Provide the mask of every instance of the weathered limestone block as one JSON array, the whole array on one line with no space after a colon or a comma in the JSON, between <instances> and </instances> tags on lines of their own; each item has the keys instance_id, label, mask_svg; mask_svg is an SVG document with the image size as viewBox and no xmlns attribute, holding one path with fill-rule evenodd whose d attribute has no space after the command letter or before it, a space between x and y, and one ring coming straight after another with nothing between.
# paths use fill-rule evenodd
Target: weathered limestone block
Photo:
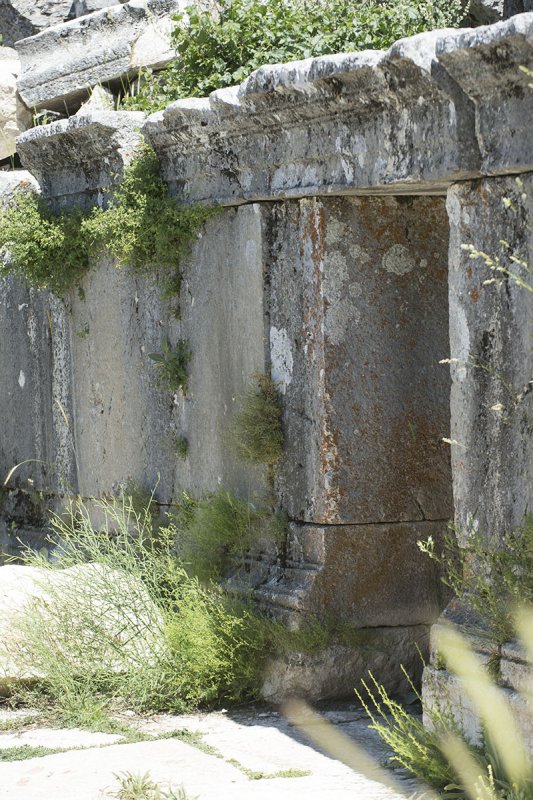
<instances>
[{"instance_id":1,"label":"weathered limestone block","mask_svg":"<svg viewBox=\"0 0 533 800\"><path fill-rule=\"evenodd\" d=\"M451 417L452 463L456 524L464 536L472 526L497 545L507 532L521 525L525 514L533 508L533 349L530 342L533 317L533 292L519 286L510 277L489 285L484 282L494 276L480 260L471 260L461 244L473 244L477 248L502 259L502 263L520 274L520 268L507 260L499 240L506 240L514 253L533 264L533 237L531 232L533 199L533 179L525 174L521 190L512 179L488 179L453 187L447 199L451 230L450 255L450 335L452 366ZM517 204L517 213L503 207L502 198L512 196Z\"/></svg>"},{"instance_id":2,"label":"weathered limestone block","mask_svg":"<svg viewBox=\"0 0 533 800\"><path fill-rule=\"evenodd\" d=\"M283 392L285 454L278 481L281 503L292 519L322 524L387 523L428 519L445 520L452 516L449 447L441 441L449 432L449 379L447 368L438 364L448 350L447 273L448 228L443 199L442 198L328 198L290 202L273 207L270 294L270 344L273 376Z\"/></svg>"},{"instance_id":3,"label":"weathered limestone block","mask_svg":"<svg viewBox=\"0 0 533 800\"><path fill-rule=\"evenodd\" d=\"M126 81L137 74L141 68L161 68L176 55L170 44L171 22L170 15L181 9L181 0L131 0L123 5L116 5L60 25L17 43L22 69L18 87L22 98L29 107L38 109L45 108L64 112L66 107L72 112L86 99L89 89L96 85L118 80Z\"/></svg>"},{"instance_id":4,"label":"weathered limestone block","mask_svg":"<svg viewBox=\"0 0 533 800\"><path fill-rule=\"evenodd\" d=\"M175 489L185 488L197 493L215 489L221 484L253 500L262 493L261 471L238 464L229 447L228 435L232 414L253 373L265 369L263 289L262 213L256 206L237 210L227 209L208 224L185 266L180 321L175 318L175 304L161 301L160 275L151 279L132 275L128 270L117 270L108 260L99 261L83 282L83 299L74 294L70 301L73 403L75 412L72 422L76 446L78 484L81 495L95 498L128 484L150 489L157 486L156 499L163 504L171 503ZM148 355L160 352L167 337L173 346L179 338L187 338L192 353L187 394L159 386L157 367ZM176 455L176 438L185 436L190 446L185 460Z\"/></svg>"},{"instance_id":5,"label":"weathered limestone block","mask_svg":"<svg viewBox=\"0 0 533 800\"><path fill-rule=\"evenodd\" d=\"M533 10L533 4L532 0L471 0L468 9L468 19L477 25L483 25L490 24L517 14L528 12Z\"/></svg>"},{"instance_id":6,"label":"weathered limestone block","mask_svg":"<svg viewBox=\"0 0 533 800\"><path fill-rule=\"evenodd\" d=\"M506 22L466 31L459 30L442 38L437 42L436 53L439 64L468 99L474 111L476 133L481 159L480 170L482 174L499 174L511 172L524 172L533 169L533 149L531 145L531 129L533 125L533 104L531 98L530 80L520 67L533 68L533 13L517 15Z\"/></svg>"},{"instance_id":7,"label":"weathered limestone block","mask_svg":"<svg viewBox=\"0 0 533 800\"><path fill-rule=\"evenodd\" d=\"M18 151L24 164L38 180L44 195L60 202L102 202L105 194L122 173L125 164L131 160L140 142L139 128L144 118L143 112L92 111L32 129L21 136L18 141Z\"/></svg>"},{"instance_id":8,"label":"weathered limestone block","mask_svg":"<svg viewBox=\"0 0 533 800\"><path fill-rule=\"evenodd\" d=\"M467 740L476 745L481 745L483 737L483 729L478 712L467 693L460 678L444 669L438 669L433 666L426 666L423 675L423 701L426 708L432 707L445 709L451 713L457 725L461 727ZM517 691L512 688L501 688L501 692L509 705L523 742L527 750L533 755L533 737L532 706L531 695ZM430 727L431 723L426 714L424 724Z\"/></svg>"},{"instance_id":9,"label":"weathered limestone block","mask_svg":"<svg viewBox=\"0 0 533 800\"><path fill-rule=\"evenodd\" d=\"M533 142L529 135L531 107L523 102L529 79L518 67L533 64L533 16L530 12L486 28L460 32L440 31L422 34L397 42L389 50L327 56L257 69L240 87L218 90L208 98L179 100L148 119L143 130L161 156L164 175L174 190L191 200L211 199L224 203L348 192L439 193L452 182L484 173L533 168ZM514 137L506 135L510 125Z\"/></svg>"},{"instance_id":10,"label":"weathered limestone block","mask_svg":"<svg viewBox=\"0 0 533 800\"><path fill-rule=\"evenodd\" d=\"M426 626L388 627L365 630L361 645L353 647L334 645L317 654L294 653L282 658L272 659L267 666L263 679L262 698L271 702L281 702L286 697L301 696L310 702L329 698L354 697L354 688L360 688L360 681L368 678L368 670L393 694L406 694L410 688L405 676L398 667L401 662L415 681L419 680L422 666L418 648L423 652L427 651L428 630Z\"/></svg>"},{"instance_id":11,"label":"weathered limestone block","mask_svg":"<svg viewBox=\"0 0 533 800\"><path fill-rule=\"evenodd\" d=\"M5 45L12 46L17 40L34 35L44 29L62 22L67 19L73 0L0 0L0 31Z\"/></svg>"},{"instance_id":12,"label":"weathered limestone block","mask_svg":"<svg viewBox=\"0 0 533 800\"><path fill-rule=\"evenodd\" d=\"M291 525L289 532L286 565L281 578L277 576L257 589L256 596L261 602L287 610L286 617L294 625L307 615L344 622L356 628L429 624L434 621L445 604L445 592L440 581L438 568L417 548L417 542L431 536L438 543L446 532L446 523L421 522L378 525L308 526Z\"/></svg>"},{"instance_id":13,"label":"weathered limestone block","mask_svg":"<svg viewBox=\"0 0 533 800\"><path fill-rule=\"evenodd\" d=\"M31 114L18 97L17 92L17 77L20 71L20 65L16 50L6 47L0 47L0 161L12 155L15 151L15 138L23 131L30 127L32 122Z\"/></svg>"},{"instance_id":14,"label":"weathered limestone block","mask_svg":"<svg viewBox=\"0 0 533 800\"><path fill-rule=\"evenodd\" d=\"M57 392L53 396L68 408L68 399L65 393L65 380L69 378L66 363L69 342L60 342L57 337L61 333L63 318L55 300L45 292L40 293L28 288L13 278L0 280L0 407L2 411L2 424L0 436L0 485L4 482L12 468L21 464L8 483L9 487L21 485L38 490L56 488L73 476L69 434L64 430L58 406L54 401L51 389L51 375L57 382ZM0 172L0 205L5 206L17 191L37 191L36 182L28 172ZM29 477L35 482L29 487L25 482Z\"/></svg>"},{"instance_id":15,"label":"weathered limestone block","mask_svg":"<svg viewBox=\"0 0 533 800\"><path fill-rule=\"evenodd\" d=\"M182 335L188 339L193 354L190 366L189 388L182 410L182 432L189 440L189 455L176 469L176 484L197 493L222 485L253 501L264 501L264 474L261 468L239 463L232 451L228 435L232 417L239 405L240 396L248 389L253 373L268 370L264 307L264 286L266 257L265 234L269 211L258 205L250 205L237 209L225 209L209 222L184 266L184 282L181 300Z\"/></svg>"}]
</instances>

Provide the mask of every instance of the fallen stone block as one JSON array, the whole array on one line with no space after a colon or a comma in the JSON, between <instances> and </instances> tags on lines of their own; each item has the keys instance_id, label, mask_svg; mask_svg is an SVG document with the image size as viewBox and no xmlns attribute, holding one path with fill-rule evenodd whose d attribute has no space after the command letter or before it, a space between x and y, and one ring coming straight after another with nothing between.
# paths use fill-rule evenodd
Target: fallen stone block
<instances>
[{"instance_id":1,"label":"fallen stone block","mask_svg":"<svg viewBox=\"0 0 533 800\"><path fill-rule=\"evenodd\" d=\"M176 55L169 41L172 25L171 15L181 9L181 0L132 0L122 5L116 5L54 27L16 43L23 68L18 87L24 102L31 108L74 112L87 97L89 88L113 81L123 81L124 85L143 68L160 69Z\"/></svg>"},{"instance_id":2,"label":"fallen stone block","mask_svg":"<svg viewBox=\"0 0 533 800\"><path fill-rule=\"evenodd\" d=\"M17 40L34 35L51 26L62 22L67 19L72 5L72 0L0 0L0 31L5 45L12 46Z\"/></svg>"},{"instance_id":3,"label":"fallen stone block","mask_svg":"<svg viewBox=\"0 0 533 800\"><path fill-rule=\"evenodd\" d=\"M35 614L38 621L46 624L47 633L56 648L68 648L65 619L71 620L72 637L83 640L88 654L92 649L91 641L102 642L107 635L115 644L109 647L100 667L111 671L124 669L131 659L137 661L141 658L148 663L160 646L163 621L159 610L152 601L143 584L131 576L99 564L91 563L55 570L30 566L6 565L0 568L0 694L8 692L14 683L39 678L39 667L35 665L32 649L28 647L26 620L29 614ZM94 618L94 629L87 629L83 621ZM115 643L120 643L121 655L117 662ZM76 609L70 607L76 595ZM112 600L117 586L119 594Z\"/></svg>"}]
</instances>

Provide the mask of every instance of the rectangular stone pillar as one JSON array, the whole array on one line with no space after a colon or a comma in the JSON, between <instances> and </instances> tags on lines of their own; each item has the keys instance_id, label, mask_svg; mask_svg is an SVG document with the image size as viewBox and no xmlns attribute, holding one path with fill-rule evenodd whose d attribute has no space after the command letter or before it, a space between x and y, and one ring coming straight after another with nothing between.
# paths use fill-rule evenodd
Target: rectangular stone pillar
<instances>
[{"instance_id":1,"label":"rectangular stone pillar","mask_svg":"<svg viewBox=\"0 0 533 800\"><path fill-rule=\"evenodd\" d=\"M507 535L521 526L527 513L533 512L533 296L533 214L533 179L530 173L518 177L489 178L456 185L449 190L447 207L450 221L450 333L452 382L451 399L451 447L456 526L460 545L464 546L473 530L495 549L504 544ZM439 625L432 627L433 644L430 665L424 670L423 693L426 708L448 706L469 740L480 742L481 726L475 710L459 679L443 668L435 646ZM520 693L516 675L527 677L527 658L516 642L500 647L485 636L474 636L467 623L463 631L484 662L498 657L501 681L527 748L532 741L533 729L526 696ZM461 625L467 617L456 602L447 609L444 617ZM496 268L492 271L483 258L470 258L469 245L487 254ZM526 265L512 261L511 255Z\"/></svg>"},{"instance_id":2,"label":"rectangular stone pillar","mask_svg":"<svg viewBox=\"0 0 533 800\"><path fill-rule=\"evenodd\" d=\"M513 178L489 178L454 186L450 189L448 201L451 234L450 249L450 334L452 366L451 423L453 485L456 522L462 535L472 526L497 545L507 532L521 525L527 512L533 511L533 351L533 292L521 287L509 275L493 273L481 259L472 260L463 245L472 244L533 285L532 275L508 259L513 253L533 265L532 207L533 201L533 181L530 174L522 177L521 187ZM504 206L504 198L512 199L515 211ZM509 248L501 245L501 240L507 241Z\"/></svg>"},{"instance_id":3,"label":"rectangular stone pillar","mask_svg":"<svg viewBox=\"0 0 533 800\"><path fill-rule=\"evenodd\" d=\"M448 352L447 271L448 228L442 198L325 198L281 204L275 207L271 286L270 339L273 377L280 382L284 398L284 419L287 431L286 455L279 481L282 504L294 520L324 524L358 524L447 519L451 514L449 447L441 441L449 432L449 376L439 362Z\"/></svg>"}]
</instances>

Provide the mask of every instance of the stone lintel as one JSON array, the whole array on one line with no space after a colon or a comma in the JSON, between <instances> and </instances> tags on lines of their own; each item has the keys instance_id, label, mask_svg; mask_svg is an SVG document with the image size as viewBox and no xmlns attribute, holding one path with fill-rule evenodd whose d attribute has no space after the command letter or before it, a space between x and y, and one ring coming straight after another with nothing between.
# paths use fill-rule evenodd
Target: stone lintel
<instances>
[{"instance_id":1,"label":"stone lintel","mask_svg":"<svg viewBox=\"0 0 533 800\"><path fill-rule=\"evenodd\" d=\"M125 164L131 160L141 140L139 131L145 116L142 112L97 111L72 117L32 129L19 137L17 147L24 165L35 175L45 196L61 201L100 198L122 172Z\"/></svg>"},{"instance_id":2,"label":"stone lintel","mask_svg":"<svg viewBox=\"0 0 533 800\"><path fill-rule=\"evenodd\" d=\"M252 200L334 193L439 193L448 184L487 172L500 173L529 170L533 165L533 148L529 134L531 107L526 101L528 79L519 67L533 64L533 13L528 13L494 25L460 32L446 30L421 34L398 42L388 50L326 56L259 68L241 86L218 90L208 98L179 100L148 118L143 132L161 156L164 174L174 191L191 201L213 200L227 205Z\"/></svg>"},{"instance_id":3,"label":"stone lintel","mask_svg":"<svg viewBox=\"0 0 533 800\"><path fill-rule=\"evenodd\" d=\"M27 107L53 109L64 112L66 106L70 109L78 107L86 97L90 88L100 84L137 75L141 68L161 68L176 55L169 41L172 25L170 15L179 11L183 4L178 0L132 0L122 5L115 5L71 21L55 25L34 36L19 41L16 45L22 63L22 73L17 87Z\"/></svg>"}]
</instances>

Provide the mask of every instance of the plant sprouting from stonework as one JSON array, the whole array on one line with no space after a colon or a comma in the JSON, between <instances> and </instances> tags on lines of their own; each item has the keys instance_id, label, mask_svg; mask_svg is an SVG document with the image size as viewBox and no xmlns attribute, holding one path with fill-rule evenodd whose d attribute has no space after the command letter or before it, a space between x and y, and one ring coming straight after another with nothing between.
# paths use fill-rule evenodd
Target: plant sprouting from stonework
<instances>
[{"instance_id":1,"label":"plant sprouting from stonework","mask_svg":"<svg viewBox=\"0 0 533 800\"><path fill-rule=\"evenodd\" d=\"M42 197L30 191L18 193L9 207L0 213L0 277L13 274L39 289L49 289L60 296L64 296L71 286L78 284L89 269L90 246L83 227L85 213L79 208L56 211L52 210Z\"/></svg>"},{"instance_id":2,"label":"plant sprouting from stonework","mask_svg":"<svg viewBox=\"0 0 533 800\"><path fill-rule=\"evenodd\" d=\"M465 547L457 548L455 536L448 537L443 548L439 551L432 537L418 543L419 548L443 568L442 580L462 602L474 611L477 622L481 627L481 633L485 633L497 648L514 637L514 612L518 604L533 604L533 515L529 515L520 528L508 534L501 545L496 548L486 533L478 531L473 524L467 532Z\"/></svg>"},{"instance_id":3,"label":"plant sprouting from stonework","mask_svg":"<svg viewBox=\"0 0 533 800\"><path fill-rule=\"evenodd\" d=\"M279 393L276 385L269 375L262 373L255 373L252 377L252 381L248 390L240 399L240 407L234 418L231 429L231 442L238 456L244 461L256 464L272 465L278 462L283 452L284 437L282 429L281 409Z\"/></svg>"},{"instance_id":4,"label":"plant sprouting from stonework","mask_svg":"<svg viewBox=\"0 0 533 800\"><path fill-rule=\"evenodd\" d=\"M490 254L478 249L472 244L463 244L462 248L468 252L473 260L481 260L493 275L482 282L485 287L494 284L499 285L508 280L529 292L533 292L533 269L526 260L507 240L501 239L499 243L502 249L502 256ZM516 216L521 215L528 198L521 177L516 177L515 182L517 189L515 197L509 196L502 197L502 203L509 212ZM531 226L524 221L523 229L531 231Z\"/></svg>"},{"instance_id":5,"label":"plant sprouting from stonework","mask_svg":"<svg viewBox=\"0 0 533 800\"><path fill-rule=\"evenodd\" d=\"M161 352L149 354L149 358L153 361L157 369L160 382L163 387L173 391L181 390L185 394L187 390L188 378L188 366L192 355L187 339L179 339L173 348L168 339L164 339L161 348Z\"/></svg>"},{"instance_id":6,"label":"plant sprouting from stonework","mask_svg":"<svg viewBox=\"0 0 533 800\"><path fill-rule=\"evenodd\" d=\"M459 0L298 0L218 0L208 4L190 4L175 16L173 43L178 56L165 70L152 74L147 72L123 101L125 108L149 111L163 108L176 99L194 96L202 97L217 89L235 85L264 64L273 64L329 54L388 48L399 39L436 28L457 27L465 15L465 3Z\"/></svg>"},{"instance_id":7,"label":"plant sprouting from stonework","mask_svg":"<svg viewBox=\"0 0 533 800\"><path fill-rule=\"evenodd\" d=\"M75 206L58 210L34 192L20 191L8 208L0 212L0 277L14 274L39 289L46 288L61 296L79 284L91 265L91 259L104 249L113 256L118 266L128 267L141 274L149 274L161 270L164 296L178 296L180 288L180 263L205 222L214 212L213 207L180 204L168 195L166 184L161 177L157 156L149 146L143 144L134 160L125 168L123 178L116 186L106 209Z\"/></svg>"},{"instance_id":8,"label":"plant sprouting from stonework","mask_svg":"<svg viewBox=\"0 0 533 800\"><path fill-rule=\"evenodd\" d=\"M170 296L180 293L180 262L205 222L214 212L214 208L206 206L182 205L168 195L167 187L161 176L159 162L156 154L152 148L144 144L131 164L125 168L123 177L115 189L107 209L94 208L84 224L84 228L94 244L108 249L120 265L129 267L138 272L145 274L158 270L162 270L165 295Z\"/></svg>"}]
</instances>

